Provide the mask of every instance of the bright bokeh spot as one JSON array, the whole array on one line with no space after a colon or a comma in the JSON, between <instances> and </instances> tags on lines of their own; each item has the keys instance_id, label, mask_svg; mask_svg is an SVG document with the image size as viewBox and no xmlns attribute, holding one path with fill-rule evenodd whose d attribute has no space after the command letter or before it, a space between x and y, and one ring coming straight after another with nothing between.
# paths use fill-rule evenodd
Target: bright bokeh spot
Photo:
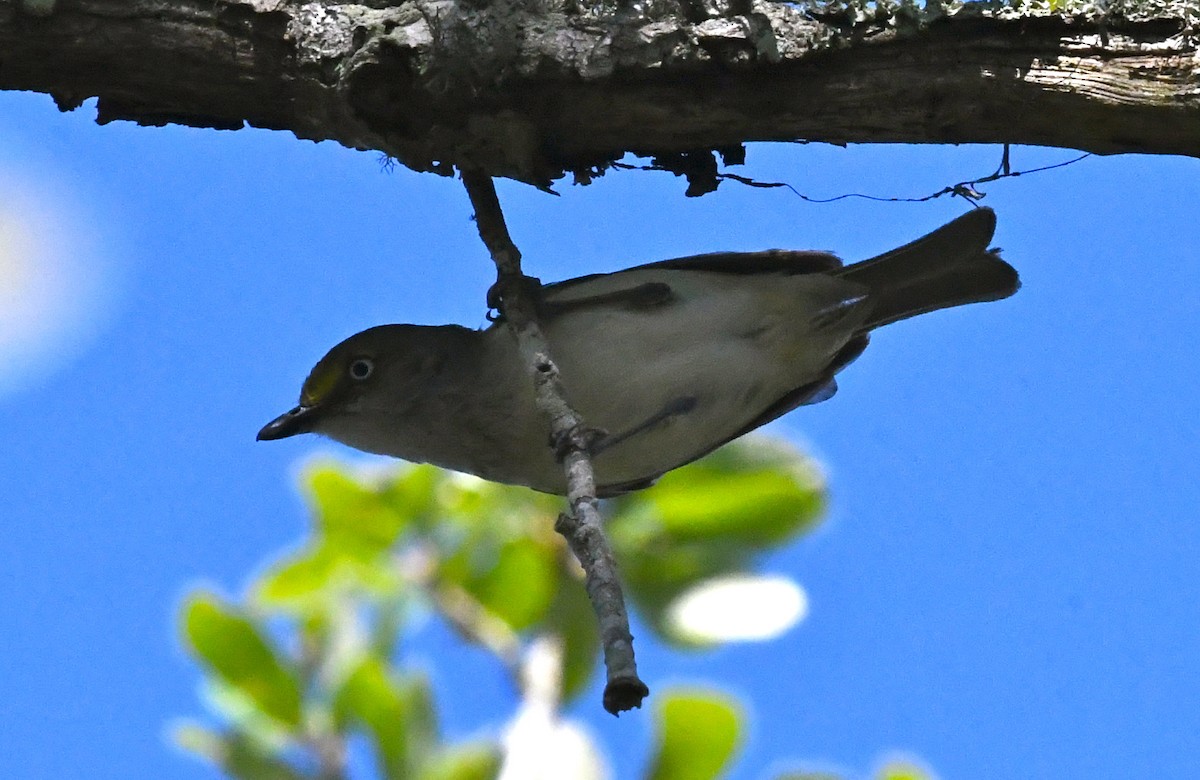
<instances>
[{"instance_id":1,"label":"bright bokeh spot","mask_svg":"<svg viewBox=\"0 0 1200 780\"><path fill-rule=\"evenodd\" d=\"M574 720L562 718L558 711L561 701L562 644L542 637L531 644L523 660L522 677L524 698L516 716L507 728L504 738L504 760L497 780L607 780L612 774L600 750L586 728Z\"/></svg>"},{"instance_id":2,"label":"bright bokeh spot","mask_svg":"<svg viewBox=\"0 0 1200 780\"><path fill-rule=\"evenodd\" d=\"M17 180L0 175L0 398L43 379L75 357L96 334L105 305L111 300L111 268L95 249L96 237L66 199L37 191Z\"/></svg>"},{"instance_id":3,"label":"bright bokeh spot","mask_svg":"<svg viewBox=\"0 0 1200 780\"><path fill-rule=\"evenodd\" d=\"M708 580L681 595L669 608L667 618L671 632L684 639L699 643L742 641L762 641L778 637L805 617L808 607L807 596L799 585L787 577L737 575Z\"/></svg>"}]
</instances>

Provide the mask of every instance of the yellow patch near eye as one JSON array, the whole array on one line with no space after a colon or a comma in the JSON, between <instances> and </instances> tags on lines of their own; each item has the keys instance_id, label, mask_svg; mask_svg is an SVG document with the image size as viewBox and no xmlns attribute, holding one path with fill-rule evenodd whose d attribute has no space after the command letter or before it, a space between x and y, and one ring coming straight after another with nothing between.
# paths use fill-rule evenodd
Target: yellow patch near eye
<instances>
[{"instance_id":1,"label":"yellow patch near eye","mask_svg":"<svg viewBox=\"0 0 1200 780\"><path fill-rule=\"evenodd\" d=\"M337 386L342 373L341 367L323 361L315 367L303 385L300 400L301 406L315 406L327 399Z\"/></svg>"}]
</instances>

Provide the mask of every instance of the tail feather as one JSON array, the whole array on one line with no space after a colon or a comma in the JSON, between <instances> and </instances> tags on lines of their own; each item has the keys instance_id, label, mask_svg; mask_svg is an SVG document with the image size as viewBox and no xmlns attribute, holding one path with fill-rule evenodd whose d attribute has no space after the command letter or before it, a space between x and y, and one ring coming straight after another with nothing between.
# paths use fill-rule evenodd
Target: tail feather
<instances>
[{"instance_id":1,"label":"tail feather","mask_svg":"<svg viewBox=\"0 0 1200 780\"><path fill-rule=\"evenodd\" d=\"M863 329L868 330L931 311L965 304L1003 299L1015 293L1020 285L1017 272L1000 258L998 251L987 249L997 224L994 212L987 208L979 208L967 213L924 237L872 259L843 268L832 274L866 286L872 308Z\"/></svg>"}]
</instances>

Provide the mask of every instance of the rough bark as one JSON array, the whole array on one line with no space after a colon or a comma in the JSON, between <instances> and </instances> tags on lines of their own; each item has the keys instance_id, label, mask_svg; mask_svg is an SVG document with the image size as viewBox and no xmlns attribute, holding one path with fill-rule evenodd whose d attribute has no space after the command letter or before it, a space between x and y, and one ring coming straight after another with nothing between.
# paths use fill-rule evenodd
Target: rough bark
<instances>
[{"instance_id":1,"label":"rough bark","mask_svg":"<svg viewBox=\"0 0 1200 780\"><path fill-rule=\"evenodd\" d=\"M1071 16L987 4L813 8L754 0L602 0L497 0L319 1L275 0L0 0L0 88L49 92L64 110L96 95L98 120L236 128L249 124L384 152L411 168L449 173L457 166L546 186L566 172L585 179L629 151L659 156L671 168L713 167L711 150L737 150L745 140L1042 144L1107 153L1135 151L1200 156L1200 80L1195 32L1198 8L1173 0L1151 8L1079 6Z\"/></svg>"}]
</instances>

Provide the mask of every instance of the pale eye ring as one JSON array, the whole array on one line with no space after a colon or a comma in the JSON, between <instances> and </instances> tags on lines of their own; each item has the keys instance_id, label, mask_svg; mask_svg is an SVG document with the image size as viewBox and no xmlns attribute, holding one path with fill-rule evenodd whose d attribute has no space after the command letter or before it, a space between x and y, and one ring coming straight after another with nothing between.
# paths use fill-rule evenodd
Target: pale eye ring
<instances>
[{"instance_id":1,"label":"pale eye ring","mask_svg":"<svg viewBox=\"0 0 1200 780\"><path fill-rule=\"evenodd\" d=\"M353 359L348 367L348 372L351 378L357 381L362 381L367 379L374 373L374 363L371 359L364 357Z\"/></svg>"}]
</instances>

